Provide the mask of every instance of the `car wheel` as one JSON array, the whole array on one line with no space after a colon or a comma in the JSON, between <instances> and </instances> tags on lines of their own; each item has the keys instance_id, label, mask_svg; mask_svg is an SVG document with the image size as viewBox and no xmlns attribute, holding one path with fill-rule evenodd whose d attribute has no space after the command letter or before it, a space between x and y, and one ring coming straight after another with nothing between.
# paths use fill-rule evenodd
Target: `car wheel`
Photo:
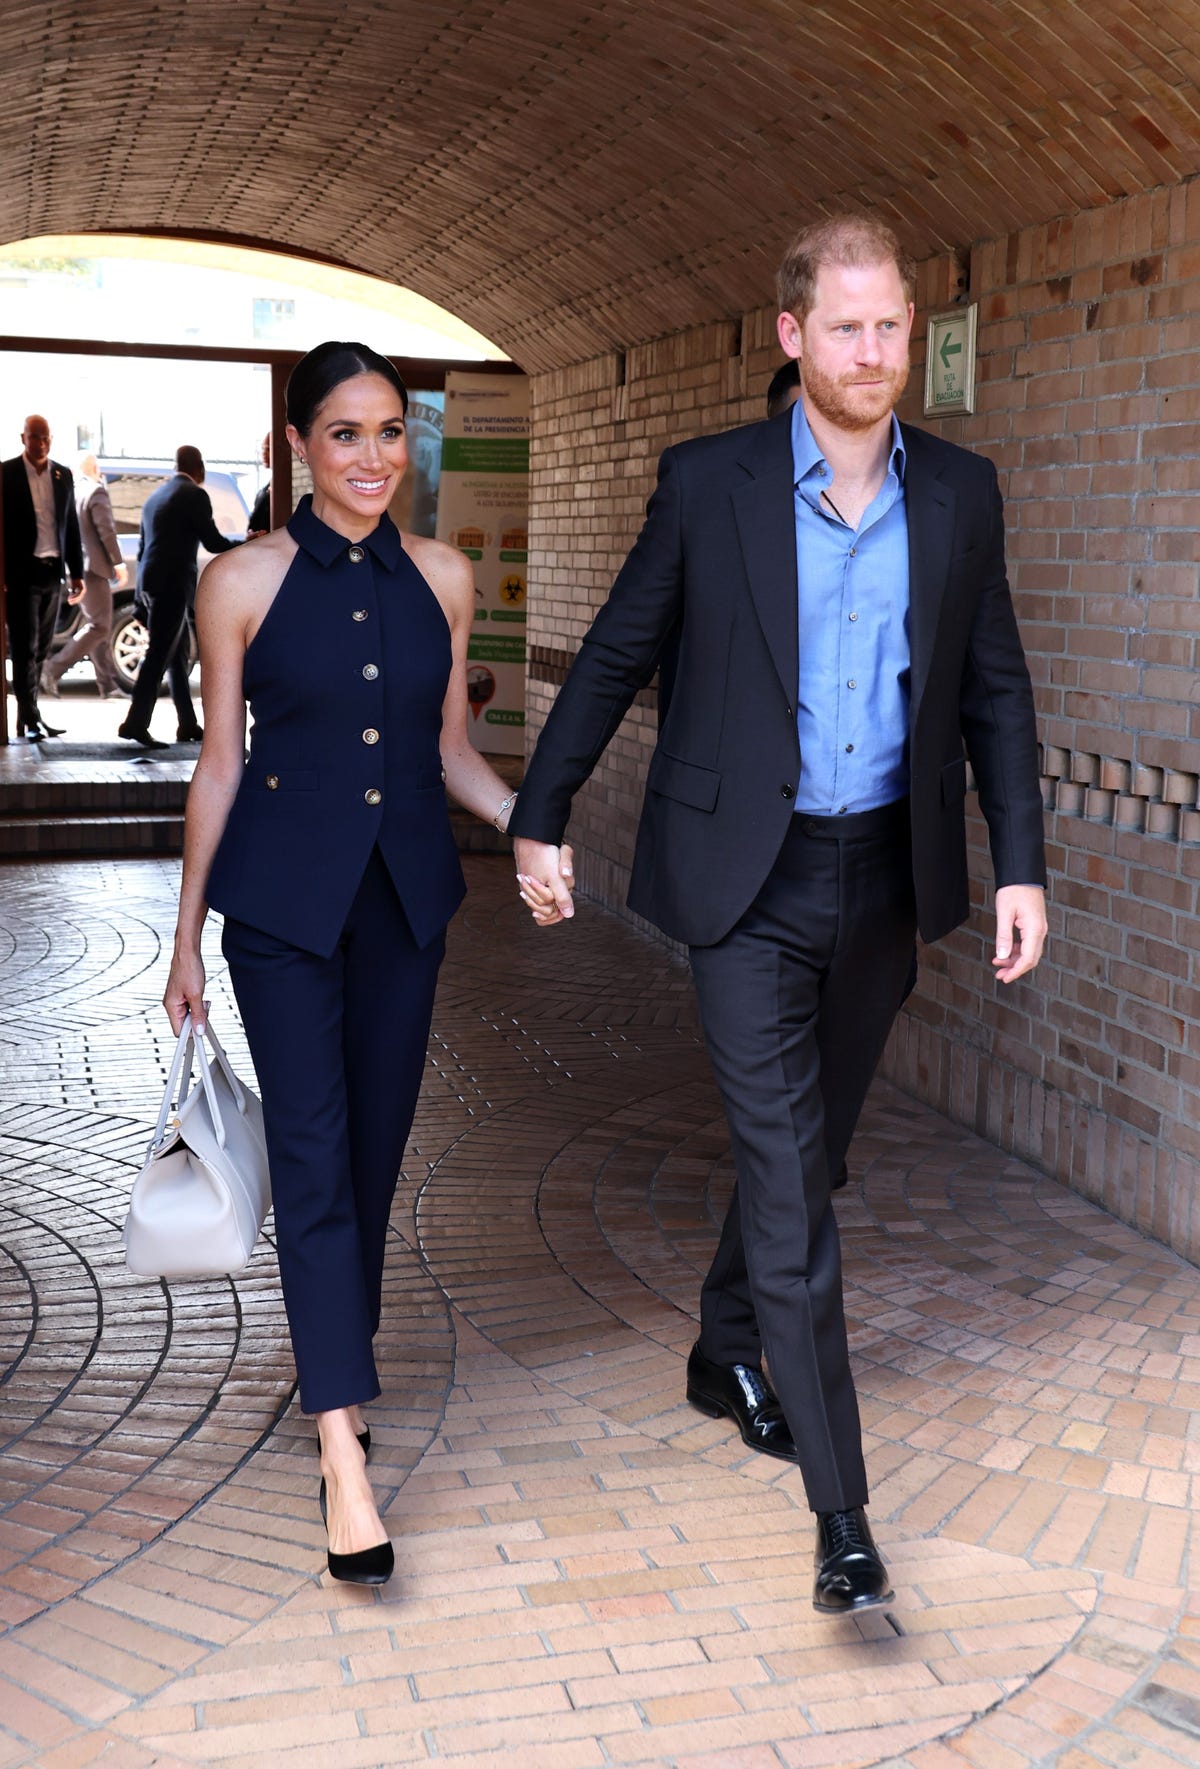
<instances>
[{"instance_id":1,"label":"car wheel","mask_svg":"<svg viewBox=\"0 0 1200 1769\"><path fill-rule=\"evenodd\" d=\"M115 611L112 629L112 648L114 664L120 683L128 692L132 691L148 645L148 630L131 600ZM188 623L188 674L192 674L197 658L194 631ZM168 691L165 677L161 692Z\"/></svg>"}]
</instances>

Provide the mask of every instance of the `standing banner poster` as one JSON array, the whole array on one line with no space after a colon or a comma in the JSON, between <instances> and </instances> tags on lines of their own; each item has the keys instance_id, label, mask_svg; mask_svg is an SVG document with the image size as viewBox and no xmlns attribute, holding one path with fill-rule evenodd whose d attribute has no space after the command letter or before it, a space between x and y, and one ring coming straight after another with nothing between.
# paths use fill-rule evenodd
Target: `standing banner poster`
<instances>
[{"instance_id":1,"label":"standing banner poster","mask_svg":"<svg viewBox=\"0 0 1200 1769\"><path fill-rule=\"evenodd\" d=\"M476 587L475 624L468 650L469 727L474 746L485 753L518 754L524 753L529 432L528 382L524 376L475 375L452 370L447 375L436 537L458 547L474 563Z\"/></svg>"}]
</instances>

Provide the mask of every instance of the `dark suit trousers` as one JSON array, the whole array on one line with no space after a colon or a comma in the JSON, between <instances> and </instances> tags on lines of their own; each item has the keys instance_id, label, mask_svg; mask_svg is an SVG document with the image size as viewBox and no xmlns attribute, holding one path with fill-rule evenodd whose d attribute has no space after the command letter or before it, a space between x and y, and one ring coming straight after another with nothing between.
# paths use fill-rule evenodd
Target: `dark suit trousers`
<instances>
[{"instance_id":1,"label":"dark suit trousers","mask_svg":"<svg viewBox=\"0 0 1200 1769\"><path fill-rule=\"evenodd\" d=\"M179 726L185 729L195 723L196 716L191 698L187 668L188 642L186 591L160 591L148 600L148 644L135 684L127 719L128 725L137 730L147 730L164 676L169 670L170 687Z\"/></svg>"},{"instance_id":2,"label":"dark suit trousers","mask_svg":"<svg viewBox=\"0 0 1200 1769\"><path fill-rule=\"evenodd\" d=\"M389 1214L424 1070L434 994L445 938L418 949L385 864L374 851L336 949L327 960L228 917L222 944L261 1088L281 1279L304 1410L311 1413L363 1403L381 1392L371 1344L380 1320L383 1262Z\"/></svg>"},{"instance_id":3,"label":"dark suit trousers","mask_svg":"<svg viewBox=\"0 0 1200 1769\"><path fill-rule=\"evenodd\" d=\"M9 581L6 599L8 637L12 671L13 690L19 718L27 723L36 718L41 669L50 649L56 625L61 591L60 566L54 565L52 581L20 584Z\"/></svg>"},{"instance_id":4,"label":"dark suit trousers","mask_svg":"<svg viewBox=\"0 0 1200 1769\"><path fill-rule=\"evenodd\" d=\"M775 866L753 905L720 943L690 949L705 1035L730 1129L737 1173L735 1192L701 1299L701 1350L716 1363L758 1365L763 1351L795 1442L810 1506L818 1512L850 1509L868 1500L860 1424L846 1338L839 1239L831 1194L891 1025L911 982L916 926L906 800L895 806L847 817L812 818L796 813Z\"/></svg>"}]
</instances>

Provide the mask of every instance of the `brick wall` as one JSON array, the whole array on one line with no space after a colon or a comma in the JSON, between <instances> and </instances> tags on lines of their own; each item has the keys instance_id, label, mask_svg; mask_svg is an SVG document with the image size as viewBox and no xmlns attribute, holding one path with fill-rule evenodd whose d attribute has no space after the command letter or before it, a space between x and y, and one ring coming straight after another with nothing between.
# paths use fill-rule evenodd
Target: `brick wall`
<instances>
[{"instance_id":1,"label":"brick wall","mask_svg":"<svg viewBox=\"0 0 1200 1769\"><path fill-rule=\"evenodd\" d=\"M1200 245L1200 184L1192 182L978 245L970 255L970 294L980 305L977 413L930 425L994 459L1006 494L1010 573L1038 700L1051 872L1051 951L1034 980L1004 993L989 981L990 883L982 821L970 819L974 909L970 925L922 955L921 985L891 1039L884 1068L899 1083L1195 1259L1200 1259L1200 792L1200 538ZM563 673L637 529L660 449L678 438L756 418L778 353L770 307L729 323L704 327L534 379L529 713L534 736ZM645 762L656 733L652 695L634 707L575 808L582 888L614 907L622 906ZM949 258L922 266L921 306L946 305L961 266ZM918 341L904 415L920 423L921 347Z\"/></svg>"}]
</instances>

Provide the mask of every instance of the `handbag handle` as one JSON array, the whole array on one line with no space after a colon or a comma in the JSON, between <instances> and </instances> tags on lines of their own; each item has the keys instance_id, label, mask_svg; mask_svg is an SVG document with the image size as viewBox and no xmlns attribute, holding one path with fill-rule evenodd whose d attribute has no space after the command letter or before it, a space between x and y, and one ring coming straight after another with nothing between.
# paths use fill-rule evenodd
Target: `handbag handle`
<instances>
[{"instance_id":1,"label":"handbag handle","mask_svg":"<svg viewBox=\"0 0 1200 1769\"><path fill-rule=\"evenodd\" d=\"M203 1039L207 1036L233 1094L238 1111L245 1115L245 1095L230 1066L224 1051L208 1025L202 1033L195 1028L190 1013L185 1016L178 1039L151 1147L158 1147L163 1139L168 1119L179 1088L178 1106L182 1107L190 1091L193 1053L208 1103L218 1146L224 1149L226 1142L225 1131L217 1098L212 1082L210 1066Z\"/></svg>"},{"instance_id":2,"label":"handbag handle","mask_svg":"<svg viewBox=\"0 0 1200 1769\"><path fill-rule=\"evenodd\" d=\"M200 1035L201 1040L206 1038L231 1090L239 1114L244 1116L246 1109L246 1097L243 1088L231 1066L222 1045L217 1038L209 1021Z\"/></svg>"}]
</instances>

